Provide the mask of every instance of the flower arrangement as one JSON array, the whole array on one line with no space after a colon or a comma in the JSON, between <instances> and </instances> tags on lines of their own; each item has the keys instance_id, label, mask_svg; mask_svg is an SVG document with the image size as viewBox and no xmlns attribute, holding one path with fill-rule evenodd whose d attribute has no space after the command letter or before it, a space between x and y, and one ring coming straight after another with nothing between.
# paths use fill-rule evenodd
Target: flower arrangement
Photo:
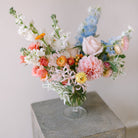
<instances>
[{"instance_id":1,"label":"flower arrangement","mask_svg":"<svg viewBox=\"0 0 138 138\"><path fill-rule=\"evenodd\" d=\"M111 38L110 40L106 42L102 40L100 42L98 39L99 35L96 34L97 26L100 16L101 12L101 8L91 8L91 6L88 10L88 17L81 24L78 31L76 38L76 44L72 45L69 41L70 33L64 33L60 27L57 19L55 14L51 15L53 32L51 33L43 32L39 32L36 28L32 22L28 26L24 24L23 18L22 14L17 14L13 8L10 9L10 14L14 16L16 20L16 24L19 26L18 33L23 36L27 40L31 42L28 48L21 48L20 53L21 51L21 57L20 55L21 62L27 65L31 64L33 65L32 74L33 76L38 77L44 82L44 86L54 89L58 93L60 97L64 102L64 104L68 105L73 106L81 105L86 98L87 85L87 81L98 79L101 77L105 77L107 78L111 77L114 79L119 75L123 73L124 65L124 59L125 57L124 52L127 51L129 45L129 41L131 37L132 29L131 27L128 27L128 30L124 32L119 36Z\"/></svg>"}]
</instances>

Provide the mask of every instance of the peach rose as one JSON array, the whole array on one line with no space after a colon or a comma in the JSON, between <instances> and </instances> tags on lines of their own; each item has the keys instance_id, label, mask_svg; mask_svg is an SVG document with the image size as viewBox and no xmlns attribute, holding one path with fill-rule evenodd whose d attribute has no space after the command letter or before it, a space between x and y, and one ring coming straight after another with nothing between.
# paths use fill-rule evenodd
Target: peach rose
<instances>
[{"instance_id":1,"label":"peach rose","mask_svg":"<svg viewBox=\"0 0 138 138\"><path fill-rule=\"evenodd\" d=\"M103 46L102 48L101 43L98 42L93 36L89 36L89 37L83 39L82 48L83 46L83 52L88 55L96 55L102 52L103 50Z\"/></svg>"}]
</instances>

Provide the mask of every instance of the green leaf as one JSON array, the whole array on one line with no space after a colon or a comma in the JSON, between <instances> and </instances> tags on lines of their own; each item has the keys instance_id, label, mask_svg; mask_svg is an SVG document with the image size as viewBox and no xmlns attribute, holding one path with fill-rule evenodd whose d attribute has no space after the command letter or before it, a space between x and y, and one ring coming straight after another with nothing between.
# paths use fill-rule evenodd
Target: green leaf
<instances>
[{"instance_id":1,"label":"green leaf","mask_svg":"<svg viewBox=\"0 0 138 138\"><path fill-rule=\"evenodd\" d=\"M108 61L110 64L113 71L114 72L118 72L118 69L115 64L109 61Z\"/></svg>"},{"instance_id":2,"label":"green leaf","mask_svg":"<svg viewBox=\"0 0 138 138\"><path fill-rule=\"evenodd\" d=\"M123 58L127 57L123 54L118 56L123 59Z\"/></svg>"},{"instance_id":3,"label":"green leaf","mask_svg":"<svg viewBox=\"0 0 138 138\"><path fill-rule=\"evenodd\" d=\"M72 93L72 86L66 86L66 88L70 90Z\"/></svg>"},{"instance_id":4,"label":"green leaf","mask_svg":"<svg viewBox=\"0 0 138 138\"><path fill-rule=\"evenodd\" d=\"M52 19L56 18L56 14L52 14L51 17Z\"/></svg>"}]
</instances>

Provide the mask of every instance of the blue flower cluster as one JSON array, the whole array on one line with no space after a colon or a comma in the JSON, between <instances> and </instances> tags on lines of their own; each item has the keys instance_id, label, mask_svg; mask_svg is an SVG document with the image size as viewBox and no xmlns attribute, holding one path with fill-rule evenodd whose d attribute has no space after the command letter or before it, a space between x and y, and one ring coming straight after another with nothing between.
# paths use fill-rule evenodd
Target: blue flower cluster
<instances>
[{"instance_id":1,"label":"blue flower cluster","mask_svg":"<svg viewBox=\"0 0 138 138\"><path fill-rule=\"evenodd\" d=\"M83 22L83 26L79 33L77 37L76 36L77 41L76 45L81 45L83 41L83 38L86 37L91 36L95 36L96 34L98 21L100 16L100 8L96 8L94 9L90 9L89 14L90 15L86 18L84 24Z\"/></svg>"},{"instance_id":2,"label":"blue flower cluster","mask_svg":"<svg viewBox=\"0 0 138 138\"><path fill-rule=\"evenodd\" d=\"M105 45L106 46L108 46L110 47L106 47L106 52L110 55L116 54L115 53L115 51L113 46L111 46L109 45L113 45L110 41L110 40L107 42L103 42L105 41L101 40L101 43Z\"/></svg>"}]
</instances>

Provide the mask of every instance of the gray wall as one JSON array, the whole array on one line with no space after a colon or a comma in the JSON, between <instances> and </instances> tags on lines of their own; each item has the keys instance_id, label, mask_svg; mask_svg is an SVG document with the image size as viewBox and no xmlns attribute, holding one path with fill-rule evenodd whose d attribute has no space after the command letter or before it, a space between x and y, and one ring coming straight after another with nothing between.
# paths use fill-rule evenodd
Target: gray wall
<instances>
[{"instance_id":1,"label":"gray wall","mask_svg":"<svg viewBox=\"0 0 138 138\"><path fill-rule=\"evenodd\" d=\"M72 31L72 38L75 36L77 28L80 23L87 15L87 8L91 5L94 7L98 5L102 7L102 15L98 27L98 33L100 33L100 38L106 40L112 36L116 36L126 29L129 24L133 26L135 30L132 41L130 43L130 47L128 52L127 50L126 67L126 75L118 78L116 81L109 79L102 79L91 82L89 86L89 91L97 91L124 123L130 128L128 132L132 132L131 131L133 127L137 127L138 123L138 88L137 84L138 80L138 74L137 70L138 66L138 45L137 47L138 41L137 36L138 20L137 16L138 10L138 0L17 0L0 0L0 42L0 68L0 135L1 138L32 138L31 126L30 109L30 103L34 102L54 98L58 96L55 92L46 90L41 87L41 83L38 79L31 76L31 66L26 67L19 64L19 49L24 46L27 47L29 43L27 42L17 34L17 27L14 22L14 19L8 13L8 9L13 5L17 11L24 14L26 18L26 23L32 19L34 20L37 25L39 29L44 29L49 30L51 23L50 16L52 13L56 13L61 25L65 31Z\"/></svg>"}]
</instances>

